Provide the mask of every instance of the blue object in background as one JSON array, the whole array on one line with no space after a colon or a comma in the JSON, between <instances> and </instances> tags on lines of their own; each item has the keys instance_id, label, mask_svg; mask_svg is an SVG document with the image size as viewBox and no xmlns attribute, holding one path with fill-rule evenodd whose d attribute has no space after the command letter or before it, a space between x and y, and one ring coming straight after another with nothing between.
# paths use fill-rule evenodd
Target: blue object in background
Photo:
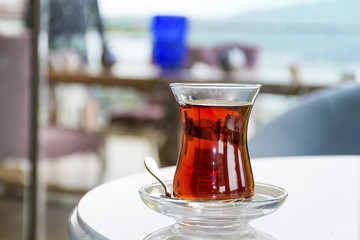
<instances>
[{"instance_id":1,"label":"blue object in background","mask_svg":"<svg viewBox=\"0 0 360 240\"><path fill-rule=\"evenodd\" d=\"M188 51L187 48L188 21L187 18L179 16L155 16L152 20L152 24L151 29L153 37L153 50L152 54L154 63L164 69L176 69L181 68L184 66Z\"/></svg>"}]
</instances>

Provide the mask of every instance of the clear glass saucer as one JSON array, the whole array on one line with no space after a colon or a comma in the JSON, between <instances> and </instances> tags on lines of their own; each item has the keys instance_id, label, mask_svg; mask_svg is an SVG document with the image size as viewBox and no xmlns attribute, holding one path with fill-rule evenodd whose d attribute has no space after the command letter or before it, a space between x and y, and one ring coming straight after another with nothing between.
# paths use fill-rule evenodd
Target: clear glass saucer
<instances>
[{"instance_id":1,"label":"clear glass saucer","mask_svg":"<svg viewBox=\"0 0 360 240\"><path fill-rule=\"evenodd\" d=\"M252 200L236 199L209 201L190 201L173 198L164 197L164 190L160 183L154 183L142 187L139 191L140 196L145 205L159 213L175 219L176 223L163 229L161 229L148 235L145 239L159 240L196 239L221 239L274 240L271 236L252 227L248 223L252 220L271 213L277 210L282 204L287 196L287 191L277 186L261 183L256 183L254 196ZM165 182L170 192L172 192L172 181Z\"/></svg>"}]
</instances>

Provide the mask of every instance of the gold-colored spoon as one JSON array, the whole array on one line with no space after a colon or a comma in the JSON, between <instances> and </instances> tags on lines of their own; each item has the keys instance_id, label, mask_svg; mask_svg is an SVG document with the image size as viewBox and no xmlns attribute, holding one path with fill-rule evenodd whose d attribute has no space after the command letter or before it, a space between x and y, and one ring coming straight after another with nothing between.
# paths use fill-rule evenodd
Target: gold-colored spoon
<instances>
[{"instance_id":1,"label":"gold-colored spoon","mask_svg":"<svg viewBox=\"0 0 360 240\"><path fill-rule=\"evenodd\" d=\"M146 157L144 161L144 163L145 167L152 176L158 180L163 187L165 192L165 195L170 198L171 198L171 194L168 190L166 185L160 179L157 175L159 170L158 166L156 162L153 158L149 157Z\"/></svg>"}]
</instances>

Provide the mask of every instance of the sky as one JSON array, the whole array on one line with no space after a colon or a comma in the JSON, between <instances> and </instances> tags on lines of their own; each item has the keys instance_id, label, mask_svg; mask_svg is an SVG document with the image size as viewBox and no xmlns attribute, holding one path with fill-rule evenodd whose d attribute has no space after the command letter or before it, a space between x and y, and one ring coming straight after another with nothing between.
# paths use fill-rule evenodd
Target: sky
<instances>
[{"instance_id":1,"label":"sky","mask_svg":"<svg viewBox=\"0 0 360 240\"><path fill-rule=\"evenodd\" d=\"M219 18L235 16L243 13L261 10L267 10L286 7L302 4L307 4L328 1L332 0L129 0L125 1L117 0L99 0L100 10L103 15L107 17L136 16L148 17L159 14L181 15L193 18Z\"/></svg>"}]
</instances>

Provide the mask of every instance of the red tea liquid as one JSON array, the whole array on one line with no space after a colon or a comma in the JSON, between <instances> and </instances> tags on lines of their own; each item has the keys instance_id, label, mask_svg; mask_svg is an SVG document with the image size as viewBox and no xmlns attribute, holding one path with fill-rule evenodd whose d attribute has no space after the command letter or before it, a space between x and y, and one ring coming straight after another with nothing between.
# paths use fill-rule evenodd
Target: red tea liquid
<instances>
[{"instance_id":1,"label":"red tea liquid","mask_svg":"<svg viewBox=\"0 0 360 240\"><path fill-rule=\"evenodd\" d=\"M200 102L194 101L184 106L180 106L181 116L183 127L183 134L181 150L176 172L173 181L173 190L176 197L188 200L206 200L239 198L251 198L254 193L254 182L249 157L247 145L247 128L249 116L251 109L251 103L215 102Z\"/></svg>"}]
</instances>

